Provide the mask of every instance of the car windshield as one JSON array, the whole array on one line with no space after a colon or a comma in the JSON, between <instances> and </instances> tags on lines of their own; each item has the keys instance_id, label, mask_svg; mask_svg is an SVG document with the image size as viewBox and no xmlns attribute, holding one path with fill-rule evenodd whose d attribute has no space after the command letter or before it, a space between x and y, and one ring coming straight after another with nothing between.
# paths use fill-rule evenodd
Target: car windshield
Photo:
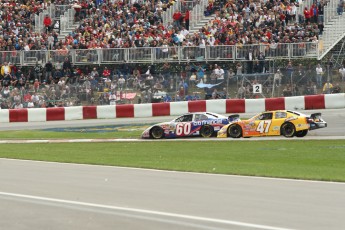
<instances>
[{"instance_id":1,"label":"car windshield","mask_svg":"<svg viewBox=\"0 0 345 230\"><path fill-rule=\"evenodd\" d=\"M179 117L172 121L179 122L191 122L193 118L193 114L185 114L187 115L183 115Z\"/></svg>"},{"instance_id":2,"label":"car windshield","mask_svg":"<svg viewBox=\"0 0 345 230\"><path fill-rule=\"evenodd\" d=\"M271 113L262 113L255 116L250 119L251 120L268 120L272 119L272 115L274 115L270 112Z\"/></svg>"}]
</instances>

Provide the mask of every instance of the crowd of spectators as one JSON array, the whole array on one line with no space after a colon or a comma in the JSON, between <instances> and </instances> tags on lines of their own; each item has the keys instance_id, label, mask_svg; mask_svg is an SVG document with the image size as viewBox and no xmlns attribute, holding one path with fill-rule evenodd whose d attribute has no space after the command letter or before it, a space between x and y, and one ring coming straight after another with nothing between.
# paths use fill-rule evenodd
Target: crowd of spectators
<instances>
[{"instance_id":1,"label":"crowd of spectators","mask_svg":"<svg viewBox=\"0 0 345 230\"><path fill-rule=\"evenodd\" d=\"M345 80L345 66L337 70L337 75L329 82L327 76L323 74L321 81L323 87L318 87L317 73L316 69L320 66L307 68L301 64L296 66L290 62L283 68L275 73L257 73L243 75L241 61L235 65L216 64L194 63L187 64L177 72L173 71L173 66L167 62L158 67L154 65L148 66L127 65L107 66L102 67L96 66L73 67L67 58L61 65L54 65L48 61L43 69L39 64L33 67L20 68L5 62L0 69L0 100L2 109L51 107L62 106L91 105L103 105L129 103L147 103L205 99L234 98L251 98L255 96L252 91L255 84L263 84L263 95L272 96L272 90L277 93L273 96L286 96L307 95L321 93L332 93L341 92L338 83ZM201 83L206 86L210 84L215 86L210 88L197 85Z\"/></svg>"},{"instance_id":2,"label":"crowd of spectators","mask_svg":"<svg viewBox=\"0 0 345 230\"><path fill-rule=\"evenodd\" d=\"M75 20L80 22L80 26L69 34L65 39L59 41L57 32L53 30L48 30L38 33L34 32L34 15L39 13L51 3L42 1L15 0L5 0L0 3L0 22L1 50L11 51L20 50L61 49L84 49L171 46L181 45L185 46L226 45L239 45L264 43L268 44L317 41L318 35L322 33L323 27L322 21L323 7L326 2L323 0L315 2L310 9L306 9L304 15L297 15L298 2L293 0L285 1L274 0L270 1L257 1L209 0L209 6L205 10L205 14L215 14L215 18L197 32L189 33L189 7L182 7L183 11L174 12L174 23L164 27L162 20L162 14L175 2L171 0L146 1L142 0L128 2L120 0L108 1L76 0L73 4L77 12ZM55 4L69 4L69 1L56 1ZM182 5L186 5L186 2L182 1Z\"/></svg>"}]
</instances>

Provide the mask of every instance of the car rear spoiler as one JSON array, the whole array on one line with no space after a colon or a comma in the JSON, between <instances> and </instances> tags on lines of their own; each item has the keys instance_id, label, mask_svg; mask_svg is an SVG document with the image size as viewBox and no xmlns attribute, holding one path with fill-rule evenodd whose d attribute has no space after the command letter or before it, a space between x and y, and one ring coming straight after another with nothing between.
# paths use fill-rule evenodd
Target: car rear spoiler
<instances>
[{"instance_id":1,"label":"car rear spoiler","mask_svg":"<svg viewBox=\"0 0 345 230\"><path fill-rule=\"evenodd\" d=\"M234 115L229 115L228 119L230 123L231 122L235 122L240 120L240 115L238 114L232 114Z\"/></svg>"},{"instance_id":2,"label":"car rear spoiler","mask_svg":"<svg viewBox=\"0 0 345 230\"><path fill-rule=\"evenodd\" d=\"M321 117L321 113L314 113L310 115L310 118L314 120L317 119L323 119Z\"/></svg>"}]
</instances>

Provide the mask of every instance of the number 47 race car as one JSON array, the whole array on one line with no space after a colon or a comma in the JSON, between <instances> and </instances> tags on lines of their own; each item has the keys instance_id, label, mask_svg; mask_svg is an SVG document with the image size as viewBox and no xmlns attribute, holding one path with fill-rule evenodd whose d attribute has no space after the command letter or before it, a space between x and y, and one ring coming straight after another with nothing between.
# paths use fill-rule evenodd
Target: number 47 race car
<instances>
[{"instance_id":1,"label":"number 47 race car","mask_svg":"<svg viewBox=\"0 0 345 230\"><path fill-rule=\"evenodd\" d=\"M327 123L321 118L321 113L316 113L309 115L305 115L301 113L295 111L283 110L277 111L269 111L261 113L247 120L240 120L239 115L233 115L228 118L232 118L233 121L227 125L223 126L221 130L218 130L217 137L230 137L234 138L245 137L268 136L275 136L282 135L286 137L304 137L308 132L310 130L327 127Z\"/></svg>"},{"instance_id":2,"label":"number 47 race car","mask_svg":"<svg viewBox=\"0 0 345 230\"><path fill-rule=\"evenodd\" d=\"M228 117L219 114L207 112L198 112L196 113L188 113L181 116L169 122L165 122L153 125L145 130L142 134L142 138L146 138L157 139L166 138L187 137L196 136L207 137L216 136L217 131L221 129L224 125L229 124Z\"/></svg>"}]
</instances>

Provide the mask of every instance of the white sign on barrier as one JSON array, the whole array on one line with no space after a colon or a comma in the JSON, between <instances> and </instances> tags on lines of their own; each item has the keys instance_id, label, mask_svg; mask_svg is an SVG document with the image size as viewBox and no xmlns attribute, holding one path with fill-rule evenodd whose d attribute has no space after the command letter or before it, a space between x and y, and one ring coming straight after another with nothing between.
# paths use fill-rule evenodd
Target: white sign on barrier
<instances>
[{"instance_id":1,"label":"white sign on barrier","mask_svg":"<svg viewBox=\"0 0 345 230\"><path fill-rule=\"evenodd\" d=\"M261 94L262 92L262 85L260 84L254 84L253 87L253 93L256 94Z\"/></svg>"}]
</instances>

